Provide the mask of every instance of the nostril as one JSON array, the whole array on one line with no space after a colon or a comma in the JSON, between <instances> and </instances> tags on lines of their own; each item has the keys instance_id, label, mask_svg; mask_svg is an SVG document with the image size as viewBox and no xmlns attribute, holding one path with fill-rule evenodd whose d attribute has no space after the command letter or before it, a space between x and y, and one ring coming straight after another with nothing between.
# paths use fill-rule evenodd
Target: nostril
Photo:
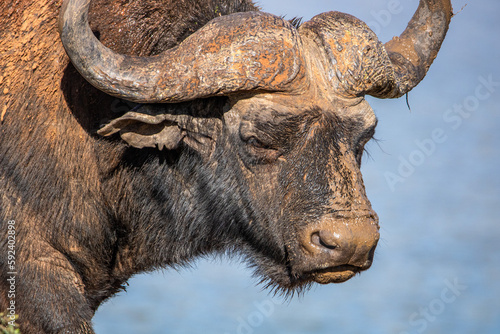
<instances>
[{"instance_id":1,"label":"nostril","mask_svg":"<svg viewBox=\"0 0 500 334\"><path fill-rule=\"evenodd\" d=\"M314 232L311 236L311 241L314 245L329 249L330 250L334 250L339 247L337 243L333 241L334 235L333 237L328 235L323 231L319 231L321 232Z\"/></svg>"}]
</instances>

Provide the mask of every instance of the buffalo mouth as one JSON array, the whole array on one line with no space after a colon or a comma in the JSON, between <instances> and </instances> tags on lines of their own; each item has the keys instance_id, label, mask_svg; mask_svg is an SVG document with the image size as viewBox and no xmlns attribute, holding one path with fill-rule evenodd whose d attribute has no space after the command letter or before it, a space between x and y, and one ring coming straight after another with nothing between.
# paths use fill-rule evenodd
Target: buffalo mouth
<instances>
[{"instance_id":1,"label":"buffalo mouth","mask_svg":"<svg viewBox=\"0 0 500 334\"><path fill-rule=\"evenodd\" d=\"M348 280L363 270L362 268L350 265L343 265L337 266L314 271L310 273L311 280L317 283L324 284L336 283L340 283L344 282Z\"/></svg>"}]
</instances>

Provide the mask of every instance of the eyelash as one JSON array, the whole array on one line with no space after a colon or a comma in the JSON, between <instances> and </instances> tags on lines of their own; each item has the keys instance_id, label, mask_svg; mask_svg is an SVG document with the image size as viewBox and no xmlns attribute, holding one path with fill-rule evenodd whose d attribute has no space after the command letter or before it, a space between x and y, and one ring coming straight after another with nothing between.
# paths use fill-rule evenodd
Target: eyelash
<instances>
[{"instance_id":1,"label":"eyelash","mask_svg":"<svg viewBox=\"0 0 500 334\"><path fill-rule=\"evenodd\" d=\"M356 159L359 165L361 165L361 161L364 154L364 153L368 151L366 150L365 146L369 141L373 139L374 131L369 134L371 135L366 135L358 141L357 147L356 147L354 152L355 154Z\"/></svg>"}]
</instances>

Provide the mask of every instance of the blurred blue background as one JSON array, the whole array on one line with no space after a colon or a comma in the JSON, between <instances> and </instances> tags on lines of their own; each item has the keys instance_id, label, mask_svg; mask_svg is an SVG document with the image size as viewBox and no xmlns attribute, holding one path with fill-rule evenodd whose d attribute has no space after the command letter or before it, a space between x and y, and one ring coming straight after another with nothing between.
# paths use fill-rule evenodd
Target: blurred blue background
<instances>
[{"instance_id":1,"label":"blurred blue background","mask_svg":"<svg viewBox=\"0 0 500 334\"><path fill-rule=\"evenodd\" d=\"M133 277L127 290L101 306L94 319L96 333L288 333L500 333L500 112L500 44L500 0L471 1L454 19L440 53L423 82L409 94L410 112L404 98L396 100L368 99L379 119L375 142L368 144L369 156L365 156L362 169L368 194L380 218L381 237L372 268L347 282L339 285L316 286L302 297L285 302L256 286L250 270L234 259L198 260L192 269L171 270ZM367 22L384 42L403 31L418 5L416 0L352 0L348 1L296 0L262 0L259 4L265 11L291 18L298 16L307 20L319 13L331 10L347 12ZM467 0L453 0L454 11L459 12Z\"/></svg>"}]
</instances>

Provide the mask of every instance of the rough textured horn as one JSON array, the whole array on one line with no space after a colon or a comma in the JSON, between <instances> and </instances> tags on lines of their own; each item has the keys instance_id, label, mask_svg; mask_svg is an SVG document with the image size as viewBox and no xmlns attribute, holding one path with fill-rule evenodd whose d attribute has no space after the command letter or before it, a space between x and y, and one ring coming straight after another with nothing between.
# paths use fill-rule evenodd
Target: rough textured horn
<instances>
[{"instance_id":1,"label":"rough textured horn","mask_svg":"<svg viewBox=\"0 0 500 334\"><path fill-rule=\"evenodd\" d=\"M118 54L101 44L93 34L88 24L88 8L90 0L64 0L59 19L59 29L64 47L77 70L94 86L111 95L137 102L157 103L186 101L207 96L227 95L239 91L259 90L264 91L289 91L300 90L305 83L306 78L300 37L294 27L286 21L273 15L259 12L248 12L219 17L211 21L176 47L153 57L137 57Z\"/></svg>"},{"instance_id":2,"label":"rough textured horn","mask_svg":"<svg viewBox=\"0 0 500 334\"><path fill-rule=\"evenodd\" d=\"M385 44L385 48L393 66L396 78L395 83L388 83L394 87L386 92L388 93L381 92L381 97L387 97L389 98L402 96L415 87L425 76L429 68L436 57L448 30L451 19L453 15L451 1L449 0L421 0L417 10L404 32L400 36L394 38Z\"/></svg>"},{"instance_id":3,"label":"rough textured horn","mask_svg":"<svg viewBox=\"0 0 500 334\"><path fill-rule=\"evenodd\" d=\"M365 23L349 15L337 12L331 12L320 14L304 24L299 30L302 35L311 37L324 49L329 63L327 67L333 73L328 73L329 78L339 94L347 96L359 96L367 94L382 98L395 98L404 95L416 86L425 76L430 66L436 57L447 32L451 18L453 14L450 0L421 0L417 10L407 27L400 37L396 37L384 45L379 41L377 37Z\"/></svg>"}]
</instances>

